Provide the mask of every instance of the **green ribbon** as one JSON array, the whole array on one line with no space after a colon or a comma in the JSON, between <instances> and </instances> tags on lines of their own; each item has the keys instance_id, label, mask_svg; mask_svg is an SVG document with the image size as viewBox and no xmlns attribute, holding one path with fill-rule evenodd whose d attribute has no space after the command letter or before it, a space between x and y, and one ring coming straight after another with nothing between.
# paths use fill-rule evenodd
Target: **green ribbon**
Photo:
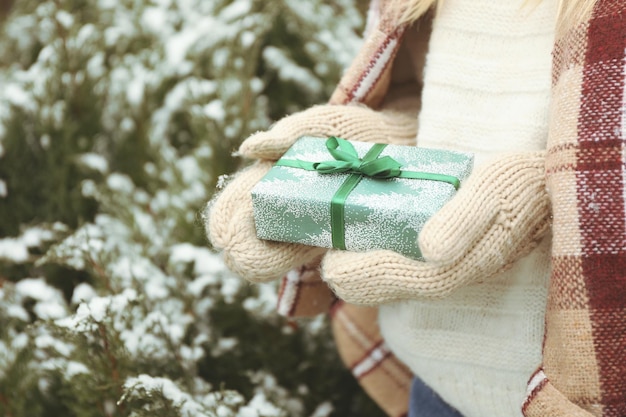
<instances>
[{"instance_id":1,"label":"green ribbon","mask_svg":"<svg viewBox=\"0 0 626 417\"><path fill-rule=\"evenodd\" d=\"M329 137L326 142L327 149L334 159L321 162L312 162L297 160L290 160L280 159L275 165L315 171L321 174L346 173L350 174L344 181L332 198L330 206L332 244L334 248L345 249L345 222L344 218L345 202L349 195L364 177L380 179L403 178L438 181L448 183L458 189L460 185L459 178L450 175L401 170L402 165L389 156L379 157L386 144L374 144L362 159L358 157L358 154L352 144L347 140L335 137Z\"/></svg>"}]
</instances>

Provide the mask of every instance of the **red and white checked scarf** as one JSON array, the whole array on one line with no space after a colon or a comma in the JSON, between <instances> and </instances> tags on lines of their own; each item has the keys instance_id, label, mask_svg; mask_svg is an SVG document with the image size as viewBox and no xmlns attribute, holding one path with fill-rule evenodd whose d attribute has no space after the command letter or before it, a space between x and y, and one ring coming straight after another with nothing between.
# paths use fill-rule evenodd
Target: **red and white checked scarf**
<instances>
[{"instance_id":1,"label":"red and white checked scarf","mask_svg":"<svg viewBox=\"0 0 626 417\"><path fill-rule=\"evenodd\" d=\"M553 88L546 167L547 183L553 206L553 266L546 317L543 365L532 377L523 411L527 417L554 416L585 416L626 417L626 86L626 2L622 0L599 0L590 14L573 26L558 25L554 51Z\"/></svg>"},{"instance_id":2,"label":"red and white checked scarf","mask_svg":"<svg viewBox=\"0 0 626 417\"><path fill-rule=\"evenodd\" d=\"M557 36L553 54L553 81L550 132L546 165L548 186L553 203L553 268L546 319L543 366L532 376L523 410L527 417L583 416L626 417L626 85L626 0L598 0L589 15L572 27L566 25L567 15L557 23ZM401 416L407 413L411 373L387 348L377 327L377 309L360 307L338 301L319 277L316 263L292 271L283 279L278 309L281 314L292 317L308 316L330 311L335 338L341 357L370 396L391 416ZM380 104L389 89L392 64L403 37L404 27L397 24L387 9L388 0L374 0L371 5L365 43L333 94L330 101L335 104L362 103L374 108Z\"/></svg>"}]
</instances>

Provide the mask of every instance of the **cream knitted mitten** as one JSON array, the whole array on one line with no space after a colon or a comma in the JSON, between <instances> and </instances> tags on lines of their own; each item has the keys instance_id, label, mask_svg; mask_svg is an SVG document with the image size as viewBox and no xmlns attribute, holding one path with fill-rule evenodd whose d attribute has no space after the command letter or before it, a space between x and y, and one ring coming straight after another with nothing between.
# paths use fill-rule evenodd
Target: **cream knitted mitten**
<instances>
[{"instance_id":1,"label":"cream knitted mitten","mask_svg":"<svg viewBox=\"0 0 626 417\"><path fill-rule=\"evenodd\" d=\"M406 100L406 104L416 111L404 112L395 110L397 102L393 108L379 112L360 105L322 105L313 107L305 111L291 115L277 123L271 130L255 134L242 143L239 151L244 157L260 159L277 160L300 136L307 135L321 137L336 136L355 141L383 143L390 143L400 145L415 145L417 100L410 101Z\"/></svg>"},{"instance_id":2,"label":"cream knitted mitten","mask_svg":"<svg viewBox=\"0 0 626 417\"><path fill-rule=\"evenodd\" d=\"M422 296L433 297L446 295L455 289L479 279L484 279L502 271L534 248L548 230L550 214L549 199L545 188L544 151L529 153L520 153L505 157L476 171L461 188L456 196L427 222L419 237L419 244L426 262L412 260L391 251L377 251L364 254L340 251L330 251L324 258L322 265L322 276L340 298L355 304L375 305L398 300L416 298Z\"/></svg>"},{"instance_id":3,"label":"cream knitted mitten","mask_svg":"<svg viewBox=\"0 0 626 417\"><path fill-rule=\"evenodd\" d=\"M287 271L324 253L324 249L295 244L261 240L257 238L254 224L251 195L251 191L255 184L266 174L273 164L271 161L258 161L251 166L239 173L217 198L210 202L207 209L208 213L206 227L209 239L216 248L223 249L224 261L228 268L248 280L255 282L263 282L279 278Z\"/></svg>"},{"instance_id":4,"label":"cream knitted mitten","mask_svg":"<svg viewBox=\"0 0 626 417\"><path fill-rule=\"evenodd\" d=\"M236 175L223 191L214 197L205 210L205 226L209 239L216 249L223 249L225 263L232 270L246 279L255 282L263 282L279 278L292 268L311 261L324 253L325 249L290 243L264 241L257 238L253 218L251 189L267 172L278 158L302 135L330 136L340 136L347 139L371 142L406 144L414 143L416 132L416 116L418 104L416 100L403 101L404 112L396 111L394 106L382 111L377 111L361 106L320 105L287 117L277 122L269 131L257 133L246 140L240 147L240 153L247 158L259 158L254 164Z\"/></svg>"}]
</instances>

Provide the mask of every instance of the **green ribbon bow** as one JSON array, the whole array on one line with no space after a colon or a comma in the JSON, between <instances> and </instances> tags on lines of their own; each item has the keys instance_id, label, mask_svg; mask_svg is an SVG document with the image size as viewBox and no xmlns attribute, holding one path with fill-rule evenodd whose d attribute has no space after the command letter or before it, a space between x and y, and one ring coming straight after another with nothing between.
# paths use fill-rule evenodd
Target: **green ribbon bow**
<instances>
[{"instance_id":1,"label":"green ribbon bow","mask_svg":"<svg viewBox=\"0 0 626 417\"><path fill-rule=\"evenodd\" d=\"M460 183L459 179L450 175L401 170L402 165L390 156L378 157L387 145L378 143L373 145L363 158L359 158L358 154L352 144L347 140L335 137L329 137L326 142L326 147L335 160L319 162L280 159L275 165L315 171L321 174L346 173L351 174L344 181L332 198L330 207L332 243L334 248L345 249L345 225L344 221L345 201L349 195L364 177L379 179L404 178L439 181L451 184L458 190Z\"/></svg>"},{"instance_id":2,"label":"green ribbon bow","mask_svg":"<svg viewBox=\"0 0 626 417\"><path fill-rule=\"evenodd\" d=\"M378 144L374 144L372 148L364 158L360 159L354 147L349 141L331 136L326 142L326 146L329 152L335 159L311 164L314 170L322 174L339 173L350 172L348 173L364 175L368 177L384 179L398 177L400 173L401 164L389 156L385 156L381 158L376 158L386 145Z\"/></svg>"}]
</instances>

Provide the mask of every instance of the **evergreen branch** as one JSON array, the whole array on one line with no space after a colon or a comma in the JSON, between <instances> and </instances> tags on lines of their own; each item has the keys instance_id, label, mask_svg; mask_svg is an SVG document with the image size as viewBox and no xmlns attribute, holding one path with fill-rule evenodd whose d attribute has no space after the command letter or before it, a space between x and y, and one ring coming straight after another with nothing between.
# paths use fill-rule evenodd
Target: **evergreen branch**
<instances>
[{"instance_id":1,"label":"evergreen branch","mask_svg":"<svg viewBox=\"0 0 626 417\"><path fill-rule=\"evenodd\" d=\"M8 398L3 395L5 394L0 393L0 404L2 404L3 405L5 409L6 417L13 417L13 415L11 411L10 412L9 402Z\"/></svg>"},{"instance_id":2,"label":"evergreen branch","mask_svg":"<svg viewBox=\"0 0 626 417\"><path fill-rule=\"evenodd\" d=\"M85 251L87 260L92 269L96 272L97 276L102 280L100 281L104 283L105 287L110 294L114 293L111 283L107 274L103 267L92 257L89 251Z\"/></svg>"},{"instance_id":3,"label":"evergreen branch","mask_svg":"<svg viewBox=\"0 0 626 417\"><path fill-rule=\"evenodd\" d=\"M104 351L109 362L111 371L111 376L113 383L114 387L117 389L118 393L117 397L120 398L123 393L123 388L120 382L120 378L119 365L117 359L110 349L108 337L105 325L102 323L98 323L98 330L103 342ZM124 404L118 404L118 406L123 413L124 410Z\"/></svg>"}]
</instances>

